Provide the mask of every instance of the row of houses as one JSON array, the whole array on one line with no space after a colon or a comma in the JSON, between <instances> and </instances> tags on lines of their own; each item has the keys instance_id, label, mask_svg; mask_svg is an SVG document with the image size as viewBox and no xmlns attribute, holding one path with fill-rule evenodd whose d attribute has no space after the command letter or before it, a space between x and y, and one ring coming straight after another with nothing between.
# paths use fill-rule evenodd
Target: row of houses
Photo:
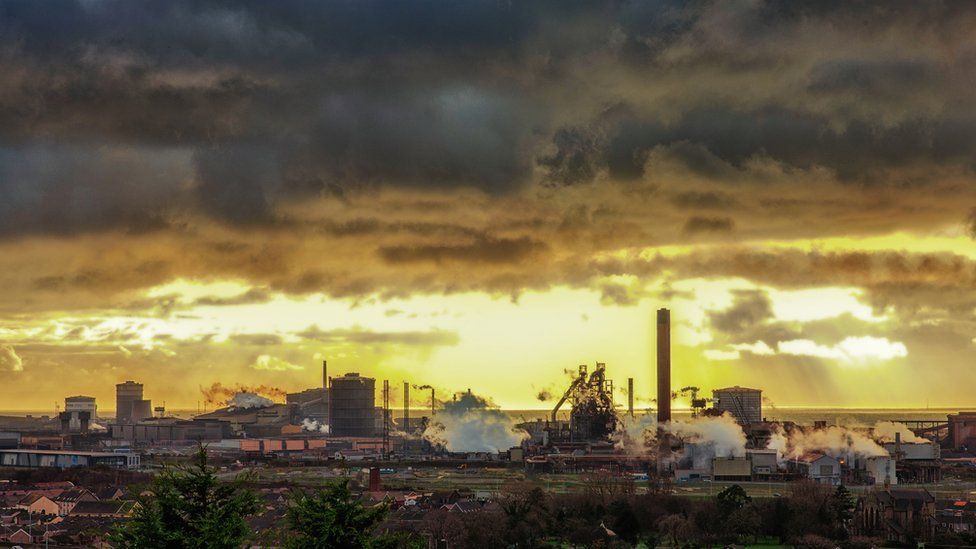
<instances>
[{"instance_id":1,"label":"row of houses","mask_svg":"<svg viewBox=\"0 0 976 549\"><path fill-rule=\"evenodd\" d=\"M92 542L91 535L110 531L114 523L131 515L136 502L122 498L125 494L121 488L112 486L89 489L66 481L42 483L25 486L7 484L0 487L0 541L13 544L52 543L57 544L86 545Z\"/></svg>"}]
</instances>

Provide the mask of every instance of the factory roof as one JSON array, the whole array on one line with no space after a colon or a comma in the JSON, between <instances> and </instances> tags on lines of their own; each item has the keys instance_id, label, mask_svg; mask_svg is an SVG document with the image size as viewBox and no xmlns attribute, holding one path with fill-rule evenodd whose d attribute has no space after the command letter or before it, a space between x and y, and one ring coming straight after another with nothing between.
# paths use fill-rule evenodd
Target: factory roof
<instances>
[{"instance_id":1,"label":"factory roof","mask_svg":"<svg viewBox=\"0 0 976 549\"><path fill-rule=\"evenodd\" d=\"M713 392L762 392L762 389L757 389L749 388L738 386L729 387L718 389L714 389Z\"/></svg>"},{"instance_id":2,"label":"factory roof","mask_svg":"<svg viewBox=\"0 0 976 549\"><path fill-rule=\"evenodd\" d=\"M108 452L86 451L51 450L19 449L0 449L0 453L36 454L53 455L66 455L79 456L100 457L123 456L132 452L119 453L121 452Z\"/></svg>"},{"instance_id":3,"label":"factory roof","mask_svg":"<svg viewBox=\"0 0 976 549\"><path fill-rule=\"evenodd\" d=\"M813 463L821 459L826 457L831 459L835 459L825 454L816 452L808 452L796 458L794 461L806 463Z\"/></svg>"}]
</instances>

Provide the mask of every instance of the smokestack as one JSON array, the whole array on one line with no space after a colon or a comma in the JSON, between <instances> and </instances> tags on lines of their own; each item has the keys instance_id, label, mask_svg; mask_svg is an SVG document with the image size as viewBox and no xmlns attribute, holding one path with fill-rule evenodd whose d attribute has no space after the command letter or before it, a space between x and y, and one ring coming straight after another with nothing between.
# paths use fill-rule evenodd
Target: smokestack
<instances>
[{"instance_id":1,"label":"smokestack","mask_svg":"<svg viewBox=\"0 0 976 549\"><path fill-rule=\"evenodd\" d=\"M671 418L671 409L670 405L671 395L671 384L670 380L671 366L670 333L670 311L665 308L657 310L657 386L658 420L659 425L669 422Z\"/></svg>"},{"instance_id":2,"label":"smokestack","mask_svg":"<svg viewBox=\"0 0 976 549\"><path fill-rule=\"evenodd\" d=\"M328 388L327 365L327 361L323 359L322 366L322 386L325 390Z\"/></svg>"},{"instance_id":3,"label":"smokestack","mask_svg":"<svg viewBox=\"0 0 976 549\"><path fill-rule=\"evenodd\" d=\"M633 419L634 415L634 408L633 389L634 381L632 377L628 379L628 410L629 414Z\"/></svg>"},{"instance_id":4,"label":"smokestack","mask_svg":"<svg viewBox=\"0 0 976 549\"><path fill-rule=\"evenodd\" d=\"M370 492L376 493L381 491L381 480L380 471L378 467L371 467L369 470L369 480L368 480Z\"/></svg>"},{"instance_id":5,"label":"smokestack","mask_svg":"<svg viewBox=\"0 0 976 549\"><path fill-rule=\"evenodd\" d=\"M404 381L403 386L403 432L410 433L409 424L409 391L410 387L408 382Z\"/></svg>"},{"instance_id":6,"label":"smokestack","mask_svg":"<svg viewBox=\"0 0 976 549\"><path fill-rule=\"evenodd\" d=\"M383 426L383 457L386 458L389 451L389 438L390 416L390 406L389 408L390 393L389 380L383 380L383 406L382 410Z\"/></svg>"}]
</instances>

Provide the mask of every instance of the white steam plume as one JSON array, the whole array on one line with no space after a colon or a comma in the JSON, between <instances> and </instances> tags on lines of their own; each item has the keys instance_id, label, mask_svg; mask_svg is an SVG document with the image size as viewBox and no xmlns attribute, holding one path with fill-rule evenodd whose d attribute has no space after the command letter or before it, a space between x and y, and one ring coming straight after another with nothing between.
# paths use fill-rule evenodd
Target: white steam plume
<instances>
[{"instance_id":1,"label":"white steam plume","mask_svg":"<svg viewBox=\"0 0 976 549\"><path fill-rule=\"evenodd\" d=\"M740 425L736 423L733 417L727 413L717 417L701 417L689 420L674 420L663 428L686 442L694 444L694 459L696 468L704 467L715 457L745 457L746 436Z\"/></svg>"},{"instance_id":2,"label":"white steam plume","mask_svg":"<svg viewBox=\"0 0 976 549\"><path fill-rule=\"evenodd\" d=\"M515 422L499 409L490 406L486 400L469 392L463 394L455 401L445 403L443 412L439 412L423 434L423 438L435 444L439 444L451 452L496 452L520 445L529 435L524 431L515 427Z\"/></svg>"},{"instance_id":3,"label":"white steam plume","mask_svg":"<svg viewBox=\"0 0 976 549\"><path fill-rule=\"evenodd\" d=\"M905 424L888 421L878 421L874 426L872 430L873 438L880 443L884 443L895 442L896 433L900 433L902 442L909 443L921 443L930 442L926 439L915 435Z\"/></svg>"},{"instance_id":4,"label":"white steam plume","mask_svg":"<svg viewBox=\"0 0 976 549\"><path fill-rule=\"evenodd\" d=\"M788 452L789 441L785 434L781 431L777 425L773 429L769 440L767 444L767 449L775 450L776 452L777 461L781 466L786 461Z\"/></svg>"},{"instance_id":5,"label":"white steam plume","mask_svg":"<svg viewBox=\"0 0 976 549\"><path fill-rule=\"evenodd\" d=\"M320 433L329 434L329 426L325 424L310 418L306 418L302 420L302 431L311 431L314 433Z\"/></svg>"},{"instance_id":6,"label":"white steam plume","mask_svg":"<svg viewBox=\"0 0 976 549\"><path fill-rule=\"evenodd\" d=\"M239 409L262 408L274 405L274 401L253 393L242 392L234 395L234 397L228 401L228 407Z\"/></svg>"},{"instance_id":7,"label":"white steam plume","mask_svg":"<svg viewBox=\"0 0 976 549\"><path fill-rule=\"evenodd\" d=\"M645 414L635 417L626 414L618 418L616 429L612 437L615 448L631 453L644 453L653 446L656 438L657 423L655 414Z\"/></svg>"},{"instance_id":8,"label":"white steam plume","mask_svg":"<svg viewBox=\"0 0 976 549\"><path fill-rule=\"evenodd\" d=\"M835 458L842 458L850 456L872 457L889 455L885 449L864 433L848 428L837 426L832 426L825 429L816 429L805 431L797 429L792 432L787 440L786 447L784 454L786 458L794 459L811 452L823 453ZM772 448L773 441L771 439L769 448ZM782 444L778 438L776 444Z\"/></svg>"}]
</instances>

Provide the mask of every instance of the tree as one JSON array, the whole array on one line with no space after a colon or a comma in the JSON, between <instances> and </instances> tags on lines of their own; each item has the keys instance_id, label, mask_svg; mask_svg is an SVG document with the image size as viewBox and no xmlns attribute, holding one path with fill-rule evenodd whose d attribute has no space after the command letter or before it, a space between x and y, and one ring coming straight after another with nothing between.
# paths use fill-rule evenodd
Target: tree
<instances>
[{"instance_id":1,"label":"tree","mask_svg":"<svg viewBox=\"0 0 976 549\"><path fill-rule=\"evenodd\" d=\"M453 547L463 546L467 533L465 525L459 516L459 513L454 513L441 509L429 511L422 520L422 531L430 533L437 541L444 541L448 546Z\"/></svg>"},{"instance_id":2,"label":"tree","mask_svg":"<svg viewBox=\"0 0 976 549\"><path fill-rule=\"evenodd\" d=\"M516 482L503 486L499 500L499 504L506 517L506 535L511 544L517 547L532 547L544 529L546 516L548 512L546 504L546 494L540 487L530 482Z\"/></svg>"},{"instance_id":3,"label":"tree","mask_svg":"<svg viewBox=\"0 0 976 549\"><path fill-rule=\"evenodd\" d=\"M688 540L692 535L694 530L694 526L685 516L678 514L673 514L662 517L657 523L657 530L670 541L670 544L675 547L680 547L683 540Z\"/></svg>"},{"instance_id":4,"label":"tree","mask_svg":"<svg viewBox=\"0 0 976 549\"><path fill-rule=\"evenodd\" d=\"M761 533L762 525L762 518L755 507L752 505L747 505L730 514L726 522L726 528L729 533L741 539L745 538L750 540L754 543L757 536Z\"/></svg>"},{"instance_id":5,"label":"tree","mask_svg":"<svg viewBox=\"0 0 976 549\"><path fill-rule=\"evenodd\" d=\"M250 532L245 518L258 509L256 495L240 486L240 481L222 482L217 479L214 469L208 465L206 449L201 445L191 464L173 469L166 469L151 482L151 495L139 498L133 519L118 528L111 537L121 548L202 548L230 549L240 547Z\"/></svg>"},{"instance_id":6,"label":"tree","mask_svg":"<svg viewBox=\"0 0 976 549\"><path fill-rule=\"evenodd\" d=\"M369 548L386 542L373 539L371 534L374 529L384 518L388 510L386 505L368 508L352 495L347 480L328 484L325 489L312 492L297 492L292 499L292 505L287 512L287 521L292 534L286 546L295 548L324 549L337 547L350 548Z\"/></svg>"},{"instance_id":7,"label":"tree","mask_svg":"<svg viewBox=\"0 0 976 549\"><path fill-rule=\"evenodd\" d=\"M617 499L610 503L608 509L610 517L610 529L614 531L620 538L631 543L636 543L640 527L635 513L629 501L624 499Z\"/></svg>"},{"instance_id":8,"label":"tree","mask_svg":"<svg viewBox=\"0 0 976 549\"><path fill-rule=\"evenodd\" d=\"M830 501L830 507L832 512L835 516L836 521L839 525L843 537L847 537L850 532L850 527L855 515L857 504L857 498L843 485L839 485L836 490L832 495Z\"/></svg>"},{"instance_id":9,"label":"tree","mask_svg":"<svg viewBox=\"0 0 976 549\"><path fill-rule=\"evenodd\" d=\"M752 501L751 499L740 485L734 484L720 492L717 496L717 501L720 511L724 517L728 517L731 513L740 509Z\"/></svg>"}]
</instances>

